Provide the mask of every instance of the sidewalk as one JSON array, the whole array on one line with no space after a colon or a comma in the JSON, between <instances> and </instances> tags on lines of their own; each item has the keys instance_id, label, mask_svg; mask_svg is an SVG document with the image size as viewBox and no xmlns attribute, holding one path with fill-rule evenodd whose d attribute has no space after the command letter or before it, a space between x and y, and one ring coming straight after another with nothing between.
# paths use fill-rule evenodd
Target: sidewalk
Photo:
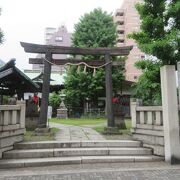
<instances>
[{"instance_id":1,"label":"sidewalk","mask_svg":"<svg viewBox=\"0 0 180 180\"><path fill-rule=\"evenodd\" d=\"M72 141L94 140L105 140L105 138L97 132L91 128L89 127L84 127L69 125L54 123L50 123L50 127L60 128L58 129L60 129L60 133L59 131L55 136L55 139L59 141Z\"/></svg>"},{"instance_id":2,"label":"sidewalk","mask_svg":"<svg viewBox=\"0 0 180 180\"><path fill-rule=\"evenodd\" d=\"M157 162L149 163L145 163L116 163L94 164L72 165L53 166L43 167L34 167L4 170L0 170L0 180L57 180L180 180L180 165L175 165L171 166L164 162Z\"/></svg>"}]
</instances>

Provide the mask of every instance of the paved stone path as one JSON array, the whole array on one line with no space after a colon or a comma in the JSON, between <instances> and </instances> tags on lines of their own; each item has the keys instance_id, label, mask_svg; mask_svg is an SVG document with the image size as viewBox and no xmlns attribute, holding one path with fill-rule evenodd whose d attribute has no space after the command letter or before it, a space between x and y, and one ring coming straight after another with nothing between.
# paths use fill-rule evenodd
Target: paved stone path
<instances>
[{"instance_id":1,"label":"paved stone path","mask_svg":"<svg viewBox=\"0 0 180 180\"><path fill-rule=\"evenodd\" d=\"M56 123L50 123L50 127L55 127L60 129L60 132L59 132L55 135L55 139L61 141L71 141L88 140L105 140L105 138L94 130L92 128L88 127L84 127L69 125L60 124Z\"/></svg>"},{"instance_id":2,"label":"paved stone path","mask_svg":"<svg viewBox=\"0 0 180 180\"><path fill-rule=\"evenodd\" d=\"M42 167L26 168L12 169L4 170L0 170L0 180L180 180L180 165L176 165L172 166L169 165L164 162L155 162L153 163L125 163L93 164L75 165L71 165Z\"/></svg>"},{"instance_id":3,"label":"paved stone path","mask_svg":"<svg viewBox=\"0 0 180 180\"><path fill-rule=\"evenodd\" d=\"M140 162L138 163L113 163L89 164L67 165L63 165L40 167L33 167L14 169L0 169L0 180L180 180L180 165L176 165L172 166L164 162ZM73 141L80 140L104 140L104 138L90 127L81 127L69 125L64 125L55 123L51 123L50 126L55 127L62 130L56 134L56 140L68 141L73 140Z\"/></svg>"}]
</instances>

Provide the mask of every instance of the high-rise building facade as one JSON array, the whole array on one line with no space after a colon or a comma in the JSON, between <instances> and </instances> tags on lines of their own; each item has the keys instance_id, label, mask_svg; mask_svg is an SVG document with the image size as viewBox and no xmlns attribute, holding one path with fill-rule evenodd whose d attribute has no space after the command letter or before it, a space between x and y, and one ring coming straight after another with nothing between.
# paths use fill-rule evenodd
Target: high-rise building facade
<instances>
[{"instance_id":1,"label":"high-rise building facade","mask_svg":"<svg viewBox=\"0 0 180 180\"><path fill-rule=\"evenodd\" d=\"M143 2L143 0L124 0L124 1L120 9L117 9L114 15L114 21L117 25L117 34L118 32L117 45L118 47L125 46L133 45L133 48L128 57L125 64L126 74L125 73L126 80L133 81L137 81L138 77L141 75L141 71L139 70L134 66L135 62L141 59L144 59L145 55L145 54L140 51L137 46L134 40L128 38L127 35L133 32L134 31L139 31L140 29L140 18L138 13L136 9L135 8L135 4Z\"/></svg>"},{"instance_id":2,"label":"high-rise building facade","mask_svg":"<svg viewBox=\"0 0 180 180\"><path fill-rule=\"evenodd\" d=\"M65 25L61 25L58 29L50 27L47 27L45 30L45 44L47 45L64 46L71 46L71 38L72 34L68 32L66 27ZM57 71L63 73L65 71L64 66L58 66L52 65L52 71ZM63 54L54 54L53 57L55 59L66 59L67 57L67 55ZM43 70L44 66L43 64L33 64L33 70ZM41 58L42 56L43 55L38 55L37 58Z\"/></svg>"}]
</instances>

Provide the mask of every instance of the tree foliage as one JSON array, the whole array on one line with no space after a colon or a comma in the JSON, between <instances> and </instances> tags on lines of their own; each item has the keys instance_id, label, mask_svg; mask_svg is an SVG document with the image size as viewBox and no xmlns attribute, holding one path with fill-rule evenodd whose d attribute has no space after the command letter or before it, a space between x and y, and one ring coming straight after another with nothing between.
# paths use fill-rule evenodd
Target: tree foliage
<instances>
[{"instance_id":1,"label":"tree foliage","mask_svg":"<svg viewBox=\"0 0 180 180\"><path fill-rule=\"evenodd\" d=\"M138 81L134 86L134 91L136 98L142 99L144 105L160 105L161 103L161 96L160 77L160 68L162 64L161 63L157 61L146 60L143 60L139 61L135 64L138 69L142 70L143 74L140 76Z\"/></svg>"},{"instance_id":2,"label":"tree foliage","mask_svg":"<svg viewBox=\"0 0 180 180\"><path fill-rule=\"evenodd\" d=\"M144 104L159 104L161 99L160 86L160 66L167 65L175 65L180 59L180 0L144 0L144 2L136 5L136 8L139 13L141 21L140 32L134 32L128 36L134 39L137 43L141 51L151 56L151 60L147 60L138 62L136 66L144 72L140 77L137 84L135 86L135 93L136 97L142 99Z\"/></svg>"},{"instance_id":3,"label":"tree foliage","mask_svg":"<svg viewBox=\"0 0 180 180\"><path fill-rule=\"evenodd\" d=\"M85 99L95 99L101 95L105 94L104 93L104 81L105 83L104 71L101 69L97 70L95 76L93 76L93 73L91 69L84 73L82 69L78 74L77 71L77 67L72 67L67 76L65 82L65 87L64 92L66 95L66 104L72 107L77 107L82 106L83 103Z\"/></svg>"},{"instance_id":4,"label":"tree foliage","mask_svg":"<svg viewBox=\"0 0 180 180\"><path fill-rule=\"evenodd\" d=\"M80 18L79 23L78 22L75 26L75 33L73 34L72 43L73 41L73 46L78 47L95 47L93 48L100 47L112 47L115 45L116 37L116 27L114 23L113 22L112 16L106 12L105 12L98 8L99 9L95 9L91 12L86 14Z\"/></svg>"},{"instance_id":5,"label":"tree foliage","mask_svg":"<svg viewBox=\"0 0 180 180\"><path fill-rule=\"evenodd\" d=\"M170 0L172 1L164 0L157 0L159 1L151 0L144 0L144 3L140 4L140 3L135 6L140 15L141 25L140 32L135 32L130 35L131 38L135 39L140 49L147 54L155 56L158 60L162 62L162 65L171 65L176 64L176 62L180 60L180 2L177 0Z\"/></svg>"},{"instance_id":6,"label":"tree foliage","mask_svg":"<svg viewBox=\"0 0 180 180\"><path fill-rule=\"evenodd\" d=\"M55 115L59 106L61 102L60 94L55 92L53 92L51 96L49 98L49 105L52 106L53 115Z\"/></svg>"},{"instance_id":7,"label":"tree foliage","mask_svg":"<svg viewBox=\"0 0 180 180\"><path fill-rule=\"evenodd\" d=\"M72 38L72 43L74 47L94 47L92 48L101 47L111 47L115 46L117 34L116 33L116 27L113 21L111 14L106 14L108 13L101 10L103 9L94 9L93 11L81 17L79 21L75 26L75 31ZM89 68L88 67L85 73L83 71L84 66L81 66L79 74L77 71L77 67L71 67L69 72L66 78L65 85L66 102L71 106L82 106L84 102L87 98L94 102L97 102L97 97L105 95L105 73L103 68L96 69L96 73L93 77L93 69ZM88 60L97 60L102 58L102 56L91 56L83 56L83 59ZM117 73L117 77L114 73L113 77L117 80L120 77L122 80L122 72L116 69L112 70Z\"/></svg>"}]
</instances>

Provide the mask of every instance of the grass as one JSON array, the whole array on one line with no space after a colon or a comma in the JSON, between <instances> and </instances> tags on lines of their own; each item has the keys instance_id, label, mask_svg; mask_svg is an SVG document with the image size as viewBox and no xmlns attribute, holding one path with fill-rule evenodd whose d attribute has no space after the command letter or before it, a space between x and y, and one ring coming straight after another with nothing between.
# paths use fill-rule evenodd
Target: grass
<instances>
[{"instance_id":1,"label":"grass","mask_svg":"<svg viewBox=\"0 0 180 180\"><path fill-rule=\"evenodd\" d=\"M128 129L124 129L119 131L120 133L121 134L125 134L123 135L128 134L130 134L131 124L131 120L129 119L125 119L126 128ZM99 127L94 127L93 129L102 134L103 134L105 126L97 126Z\"/></svg>"},{"instance_id":2,"label":"grass","mask_svg":"<svg viewBox=\"0 0 180 180\"><path fill-rule=\"evenodd\" d=\"M26 131L24 138L25 143L26 142L31 141L46 141L55 140L54 137L55 133L56 133L60 130L57 128L51 128L51 132L45 135L36 135L35 136L34 131Z\"/></svg>"},{"instance_id":3,"label":"grass","mask_svg":"<svg viewBox=\"0 0 180 180\"><path fill-rule=\"evenodd\" d=\"M108 121L104 118L99 118L97 119L93 118L95 119L91 118L83 118L77 119L77 118L61 119L54 118L50 119L50 122L58 123L62 124L73 125L77 126L88 125L96 125L101 124L106 122Z\"/></svg>"},{"instance_id":4,"label":"grass","mask_svg":"<svg viewBox=\"0 0 180 180\"><path fill-rule=\"evenodd\" d=\"M130 130L132 126L132 121L130 119L126 119L125 121L126 127L127 129L121 130L119 131L123 134L130 134Z\"/></svg>"},{"instance_id":5,"label":"grass","mask_svg":"<svg viewBox=\"0 0 180 180\"><path fill-rule=\"evenodd\" d=\"M104 139L111 140L123 140L132 139L130 130L131 128L131 120L129 119L125 119L126 128L128 129L123 130L119 130L119 134L110 134L112 135L108 134L105 135L103 133L104 131L105 126L94 127L93 129L100 133L101 134L103 134L103 136L106 138Z\"/></svg>"}]
</instances>

